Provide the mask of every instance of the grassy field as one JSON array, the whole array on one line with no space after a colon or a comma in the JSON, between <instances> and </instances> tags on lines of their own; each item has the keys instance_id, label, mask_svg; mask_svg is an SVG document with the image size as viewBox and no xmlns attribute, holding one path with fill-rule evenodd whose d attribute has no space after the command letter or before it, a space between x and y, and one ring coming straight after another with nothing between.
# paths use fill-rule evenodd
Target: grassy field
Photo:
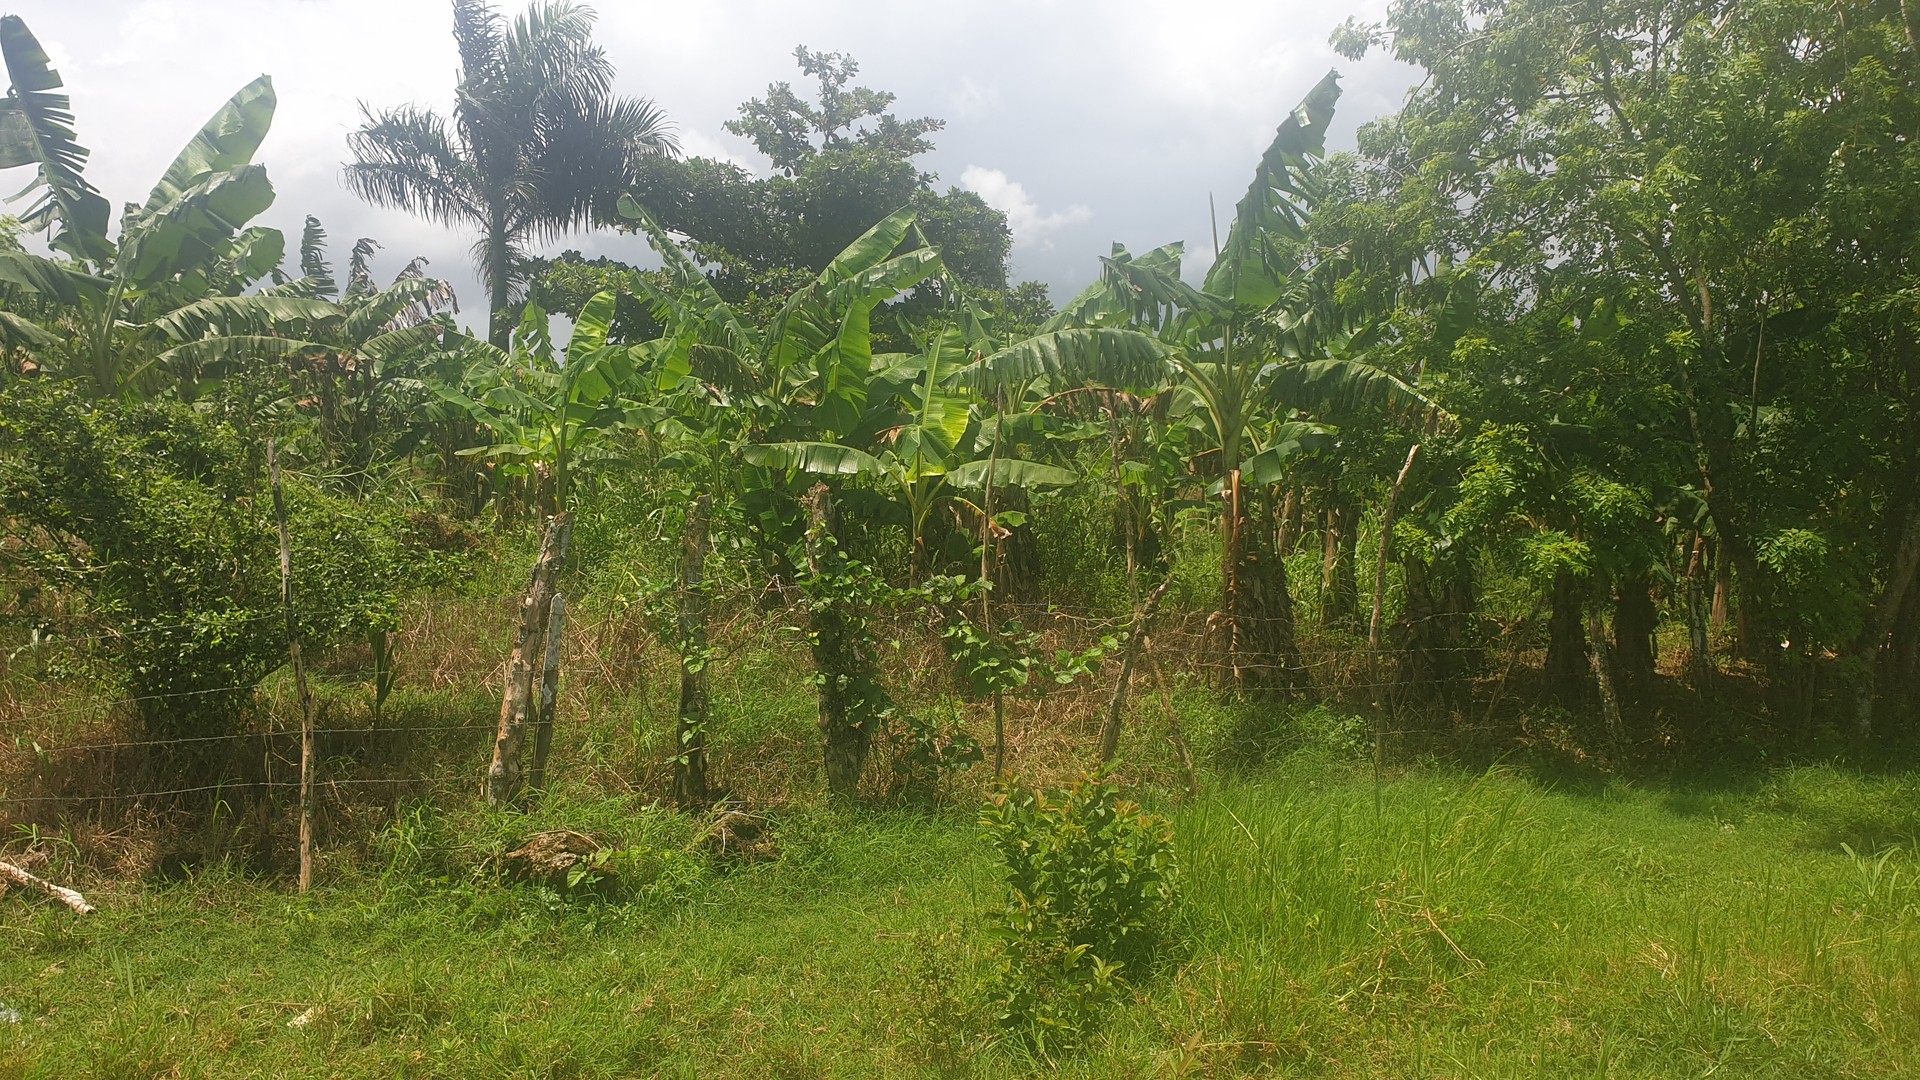
<instances>
[{"instance_id":1,"label":"grassy field","mask_svg":"<svg viewBox=\"0 0 1920 1080\"><path fill-rule=\"evenodd\" d=\"M1920 775L1866 777L1827 766L1790 770L1735 786L1545 785L1515 770L1470 774L1433 766L1392 775L1378 790L1364 768L1319 754L1298 754L1175 808L1183 893L1175 953L1099 1026L1080 1053L1039 1062L996 1033L981 1004L999 892L993 861L969 815L790 809L774 822L780 859L727 869L684 851L688 823L637 801L556 797L526 816L420 810L388 829L372 849L325 864L325 883L306 898L218 870L172 884L106 885L99 915L85 920L11 896L0 904L0 1000L22 1019L0 1025L0 1077L700 1077L1136 1075L1727 1077L1920 1076ZM537 826L571 823L649 854L625 894L587 897L499 882L478 856Z\"/></svg>"}]
</instances>

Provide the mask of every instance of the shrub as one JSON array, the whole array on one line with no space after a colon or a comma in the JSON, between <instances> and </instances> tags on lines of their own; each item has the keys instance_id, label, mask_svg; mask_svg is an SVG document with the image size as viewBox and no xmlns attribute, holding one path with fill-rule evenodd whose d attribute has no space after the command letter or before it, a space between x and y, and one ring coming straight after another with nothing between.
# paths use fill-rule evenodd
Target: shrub
<instances>
[{"instance_id":1,"label":"shrub","mask_svg":"<svg viewBox=\"0 0 1920 1080\"><path fill-rule=\"evenodd\" d=\"M278 541L259 447L218 417L182 405L91 403L58 384L22 384L0 395L0 513L11 517L21 539L20 558L50 582L71 583L90 600L90 616L116 641L125 681L152 739L183 739L230 734L256 683L286 662L287 646L280 596ZM297 618L304 640L319 648L394 627L400 562L398 518L291 480L288 485Z\"/></svg>"},{"instance_id":2,"label":"shrub","mask_svg":"<svg viewBox=\"0 0 1920 1080\"><path fill-rule=\"evenodd\" d=\"M1019 787L993 795L982 821L1004 864L1009 893L1000 921L1001 950L991 990L998 1021L1045 1053L1072 1048L1100 1009L1149 969L1173 914L1176 872L1171 825L1119 796L1118 786L1099 775L1087 777L1060 794Z\"/></svg>"}]
</instances>

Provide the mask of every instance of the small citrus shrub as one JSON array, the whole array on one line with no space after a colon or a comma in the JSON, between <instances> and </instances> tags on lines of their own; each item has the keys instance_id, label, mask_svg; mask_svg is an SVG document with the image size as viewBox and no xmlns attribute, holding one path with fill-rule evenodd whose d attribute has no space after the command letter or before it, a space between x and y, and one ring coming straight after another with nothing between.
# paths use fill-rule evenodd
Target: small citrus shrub
<instances>
[{"instance_id":1,"label":"small citrus shrub","mask_svg":"<svg viewBox=\"0 0 1920 1080\"><path fill-rule=\"evenodd\" d=\"M1121 797L1117 786L1102 776L1089 776L1058 794L1017 787L992 795L982 821L1003 862L1009 893L999 924L1000 956L991 986L997 1020L1044 1052L1071 1049L1102 1007L1148 971L1173 915L1176 870L1171 825Z\"/></svg>"}]
</instances>

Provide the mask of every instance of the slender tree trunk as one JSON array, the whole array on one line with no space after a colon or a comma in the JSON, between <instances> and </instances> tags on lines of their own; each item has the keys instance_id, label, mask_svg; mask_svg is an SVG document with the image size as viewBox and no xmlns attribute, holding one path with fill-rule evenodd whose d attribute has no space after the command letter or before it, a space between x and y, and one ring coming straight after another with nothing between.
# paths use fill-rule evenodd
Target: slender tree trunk
<instances>
[{"instance_id":1,"label":"slender tree trunk","mask_svg":"<svg viewBox=\"0 0 1920 1080\"><path fill-rule=\"evenodd\" d=\"M288 641L289 659L301 708L301 760L299 781L298 886L302 893L310 888L312 875L312 846L314 811L312 782L315 765L314 729L314 700L306 679L298 622L295 614L288 515L277 457L276 443L270 439L267 445L267 456L279 544L282 612Z\"/></svg>"},{"instance_id":2,"label":"slender tree trunk","mask_svg":"<svg viewBox=\"0 0 1920 1080\"><path fill-rule=\"evenodd\" d=\"M1708 597L1705 537L1696 531L1691 542L1686 578L1690 653L1688 661L1689 678L1696 688L1703 686L1714 671L1711 649Z\"/></svg>"},{"instance_id":3,"label":"slender tree trunk","mask_svg":"<svg viewBox=\"0 0 1920 1080\"><path fill-rule=\"evenodd\" d=\"M512 325L508 318L508 311L511 305L511 257L504 214L496 212L490 216L486 239L487 249L489 300L489 341L502 350L510 348Z\"/></svg>"},{"instance_id":4,"label":"slender tree trunk","mask_svg":"<svg viewBox=\"0 0 1920 1080\"><path fill-rule=\"evenodd\" d=\"M674 800L685 809L706 807L711 801L707 777L708 757L706 728L709 710L706 592L704 588L704 566L709 548L708 514L712 496L702 493L691 506L685 523L678 595L678 628L680 640L680 684L673 792Z\"/></svg>"},{"instance_id":5,"label":"slender tree trunk","mask_svg":"<svg viewBox=\"0 0 1920 1080\"><path fill-rule=\"evenodd\" d=\"M1100 760L1103 764L1111 762L1117 753L1127 696L1135 667L1143 646L1145 634L1173 580L1173 576L1169 575L1152 592L1133 618L1124 650L1121 670L1110 702L1107 720L1103 728L1099 750Z\"/></svg>"},{"instance_id":6,"label":"slender tree trunk","mask_svg":"<svg viewBox=\"0 0 1920 1080\"><path fill-rule=\"evenodd\" d=\"M1357 558L1358 535L1362 513L1358 500L1343 500L1340 512L1340 545L1335 564L1335 597L1337 613L1337 624L1356 631L1360 629L1358 597Z\"/></svg>"},{"instance_id":7,"label":"slender tree trunk","mask_svg":"<svg viewBox=\"0 0 1920 1080\"><path fill-rule=\"evenodd\" d=\"M1402 469L1398 473L1382 509L1379 544L1376 561L1368 633L1368 670L1376 713L1383 703L1385 680L1382 676L1379 660L1382 638L1388 561L1392 548L1394 518L1399 498L1420 451L1420 444L1416 443L1411 448Z\"/></svg>"},{"instance_id":8,"label":"slender tree trunk","mask_svg":"<svg viewBox=\"0 0 1920 1080\"><path fill-rule=\"evenodd\" d=\"M1879 696L1880 652L1889 641L1903 605L1914 591L1913 584L1920 567L1920 501L1909 506L1895 546L1888 578L1879 596L1875 598L1860 639L1855 650L1858 662L1863 668L1856 693L1855 721L1858 734L1863 737L1870 735L1873 727L1875 703Z\"/></svg>"},{"instance_id":9,"label":"slender tree trunk","mask_svg":"<svg viewBox=\"0 0 1920 1080\"><path fill-rule=\"evenodd\" d=\"M1225 680L1227 687L1241 686L1240 630L1242 601L1239 576L1241 571L1243 522L1240 501L1240 469L1234 468L1228 472L1223 485L1222 532L1222 596L1219 631L1223 636L1223 653L1226 663Z\"/></svg>"},{"instance_id":10,"label":"slender tree trunk","mask_svg":"<svg viewBox=\"0 0 1920 1080\"><path fill-rule=\"evenodd\" d=\"M1576 702L1585 696L1582 690L1588 679L1588 646L1582 624L1585 591L1577 577L1570 571L1563 569L1556 572L1553 586L1546 668L1548 683L1555 696L1567 703Z\"/></svg>"},{"instance_id":11,"label":"slender tree trunk","mask_svg":"<svg viewBox=\"0 0 1920 1080\"><path fill-rule=\"evenodd\" d=\"M1616 757L1625 751L1624 729L1615 686L1612 676L1605 632L1599 607L1595 606L1589 613L1589 631L1593 647L1590 653L1590 665L1611 747Z\"/></svg>"},{"instance_id":12,"label":"slender tree trunk","mask_svg":"<svg viewBox=\"0 0 1920 1080\"><path fill-rule=\"evenodd\" d=\"M1920 586L1910 585L1892 629L1886 679L1882 687L1882 702L1898 705L1897 714L1910 726L1920 708Z\"/></svg>"},{"instance_id":13,"label":"slender tree trunk","mask_svg":"<svg viewBox=\"0 0 1920 1080\"><path fill-rule=\"evenodd\" d=\"M532 570L530 584L522 599L516 644L508 664L506 682L492 759L487 773L486 792L490 805L506 806L520 790L523 776L523 742L525 727L534 710L534 658L539 654L547 624L554 581L566 553L571 527L571 515L561 513L552 520L543 539L540 554Z\"/></svg>"},{"instance_id":14,"label":"slender tree trunk","mask_svg":"<svg viewBox=\"0 0 1920 1080\"><path fill-rule=\"evenodd\" d=\"M1377 654L1381 644L1388 559L1392 548L1392 533L1397 503L1420 450L1420 444L1416 443L1410 450L1402 469L1398 473L1382 509L1381 532L1375 569L1373 594L1369 626L1369 654Z\"/></svg>"},{"instance_id":15,"label":"slender tree trunk","mask_svg":"<svg viewBox=\"0 0 1920 1080\"><path fill-rule=\"evenodd\" d=\"M1730 619L1731 597L1731 568L1726 556L1724 544L1716 543L1712 547L1713 585L1709 627L1710 636L1717 638L1723 635Z\"/></svg>"}]
</instances>

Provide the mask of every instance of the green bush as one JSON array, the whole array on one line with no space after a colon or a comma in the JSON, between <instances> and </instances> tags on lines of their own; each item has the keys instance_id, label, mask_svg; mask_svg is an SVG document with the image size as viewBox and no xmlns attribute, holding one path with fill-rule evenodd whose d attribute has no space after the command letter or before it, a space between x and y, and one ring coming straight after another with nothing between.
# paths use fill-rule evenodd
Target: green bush
<instances>
[{"instance_id":1,"label":"green bush","mask_svg":"<svg viewBox=\"0 0 1920 1080\"><path fill-rule=\"evenodd\" d=\"M287 661L287 636L280 598L279 546L260 446L215 413L178 405L89 402L59 384L27 383L0 394L0 513L11 517L22 563L51 587L85 596L87 617L115 644L128 693L138 702L149 737L161 740L202 738L233 733L256 684ZM402 524L397 513L343 500L290 477L287 484L297 620L304 641L319 648L391 629L396 623Z\"/></svg>"},{"instance_id":2,"label":"green bush","mask_svg":"<svg viewBox=\"0 0 1920 1080\"><path fill-rule=\"evenodd\" d=\"M1009 895L998 926L1002 946L991 989L998 1022L1045 1053L1073 1048L1100 1008L1149 969L1170 923L1175 899L1176 870L1171 825L1121 797L1117 786L1102 776L1090 776L1057 794L1019 787L993 795L981 819L1004 864Z\"/></svg>"}]
</instances>

